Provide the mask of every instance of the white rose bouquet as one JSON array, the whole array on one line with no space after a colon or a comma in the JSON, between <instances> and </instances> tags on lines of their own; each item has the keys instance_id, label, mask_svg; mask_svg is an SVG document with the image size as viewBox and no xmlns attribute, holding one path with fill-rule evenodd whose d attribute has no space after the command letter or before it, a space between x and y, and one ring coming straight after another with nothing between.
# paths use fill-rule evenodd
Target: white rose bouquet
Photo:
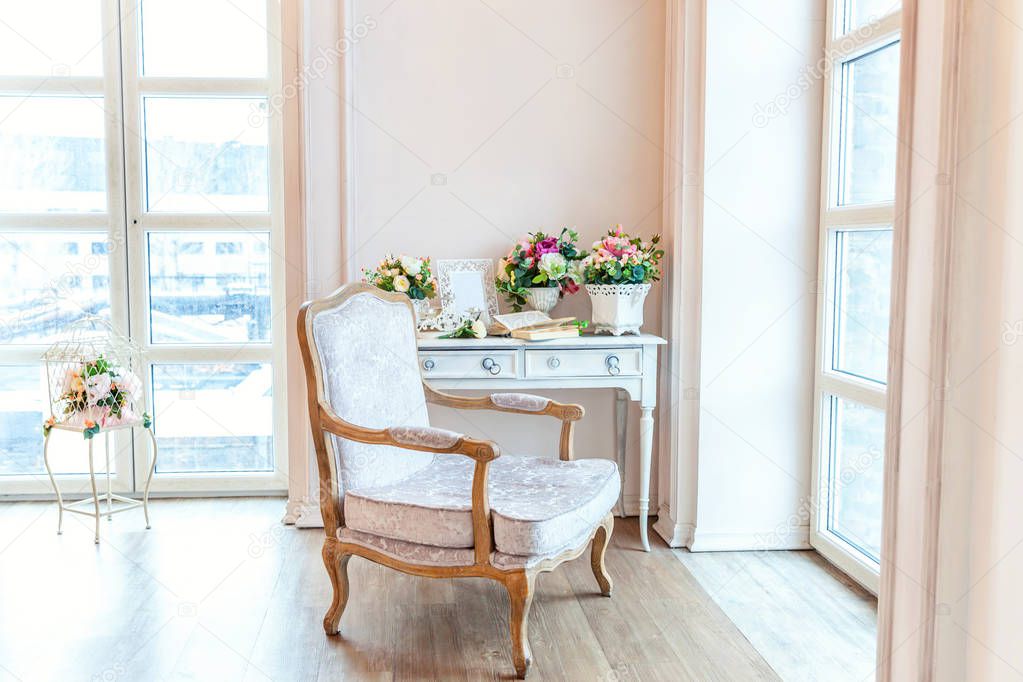
<instances>
[{"instance_id":1,"label":"white rose bouquet","mask_svg":"<svg viewBox=\"0 0 1023 682\"><path fill-rule=\"evenodd\" d=\"M364 281L385 291L403 293L413 300L423 300L436 296L436 281L431 272L430 258L419 258L403 255L396 257L388 254L374 269L364 268Z\"/></svg>"}]
</instances>

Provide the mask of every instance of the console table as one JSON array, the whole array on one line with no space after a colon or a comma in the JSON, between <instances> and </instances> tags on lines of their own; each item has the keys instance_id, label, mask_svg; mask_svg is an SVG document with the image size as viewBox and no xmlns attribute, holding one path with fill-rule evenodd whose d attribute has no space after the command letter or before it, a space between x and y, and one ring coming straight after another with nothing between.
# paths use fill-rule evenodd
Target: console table
<instances>
[{"instance_id":1,"label":"console table","mask_svg":"<svg viewBox=\"0 0 1023 682\"><path fill-rule=\"evenodd\" d=\"M439 390L462 389L504 390L609 388L616 390L616 456L624 487L627 413L626 403L629 399L640 403L639 523L643 549L649 552L648 527L650 473L657 388L657 347L666 343L665 339L649 334L620 336L592 335L538 342L498 337L480 339L439 339L439 333L421 333L419 341L419 360L425 380ZM619 516L624 516L624 502L619 498Z\"/></svg>"}]
</instances>

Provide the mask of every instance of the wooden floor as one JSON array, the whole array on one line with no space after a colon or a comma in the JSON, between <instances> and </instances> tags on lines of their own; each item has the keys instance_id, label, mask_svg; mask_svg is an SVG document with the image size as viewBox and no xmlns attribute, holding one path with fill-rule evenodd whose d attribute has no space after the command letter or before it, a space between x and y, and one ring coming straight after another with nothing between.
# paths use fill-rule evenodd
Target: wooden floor
<instances>
[{"instance_id":1,"label":"wooden floor","mask_svg":"<svg viewBox=\"0 0 1023 682\"><path fill-rule=\"evenodd\" d=\"M776 672L785 680L833 682L866 682L874 679L875 668L877 600L813 551L726 552L694 553L679 550L675 555Z\"/></svg>"},{"instance_id":2,"label":"wooden floor","mask_svg":"<svg viewBox=\"0 0 1023 682\"><path fill-rule=\"evenodd\" d=\"M63 536L56 536L56 509L52 503L0 503L0 680L287 680L496 679L512 677L507 618L507 598L501 586L484 580L433 580L406 576L355 558L349 566L353 592L337 638L326 638L320 621L329 602L329 583L320 558L322 531L297 529L279 524L284 502L276 499L222 499L214 500L157 500L152 503L153 529L145 532L141 513L130 512L102 522L103 544L93 545L89 518L68 515ZM777 674L671 550L658 546L649 555L640 551L636 521L619 522L606 562L616 584L613 599L600 597L585 556L540 579L529 622L534 659L530 680L736 680L779 679Z\"/></svg>"}]
</instances>

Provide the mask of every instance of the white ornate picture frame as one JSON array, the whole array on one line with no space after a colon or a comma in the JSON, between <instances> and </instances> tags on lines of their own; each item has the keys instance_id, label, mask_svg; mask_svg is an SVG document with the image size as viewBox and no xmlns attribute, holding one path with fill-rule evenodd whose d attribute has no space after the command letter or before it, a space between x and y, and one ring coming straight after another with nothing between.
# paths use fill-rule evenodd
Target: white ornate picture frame
<instances>
[{"instance_id":1,"label":"white ornate picture frame","mask_svg":"<svg viewBox=\"0 0 1023 682\"><path fill-rule=\"evenodd\" d=\"M492 259L450 259L435 261L435 273L438 283L439 295L443 314L460 315L472 309L481 310L481 318L488 328L493 324L494 315L498 314L498 304L494 280L494 265Z\"/></svg>"}]
</instances>

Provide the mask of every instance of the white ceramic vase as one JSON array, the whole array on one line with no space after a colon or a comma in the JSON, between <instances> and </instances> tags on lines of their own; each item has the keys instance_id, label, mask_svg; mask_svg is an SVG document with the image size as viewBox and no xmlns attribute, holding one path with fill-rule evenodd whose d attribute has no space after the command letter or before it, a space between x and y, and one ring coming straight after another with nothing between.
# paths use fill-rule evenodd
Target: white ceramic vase
<instances>
[{"instance_id":1,"label":"white ceramic vase","mask_svg":"<svg viewBox=\"0 0 1023 682\"><path fill-rule=\"evenodd\" d=\"M592 302L592 322L595 333L607 333L617 336L629 333L638 335L643 322L643 307L645 299L651 288L650 283L644 284L623 284L613 285L587 284L586 289Z\"/></svg>"},{"instance_id":2,"label":"white ceramic vase","mask_svg":"<svg viewBox=\"0 0 1023 682\"><path fill-rule=\"evenodd\" d=\"M548 315L559 301L560 287L534 287L526 289L526 297L530 305L533 309L544 313Z\"/></svg>"}]
</instances>

